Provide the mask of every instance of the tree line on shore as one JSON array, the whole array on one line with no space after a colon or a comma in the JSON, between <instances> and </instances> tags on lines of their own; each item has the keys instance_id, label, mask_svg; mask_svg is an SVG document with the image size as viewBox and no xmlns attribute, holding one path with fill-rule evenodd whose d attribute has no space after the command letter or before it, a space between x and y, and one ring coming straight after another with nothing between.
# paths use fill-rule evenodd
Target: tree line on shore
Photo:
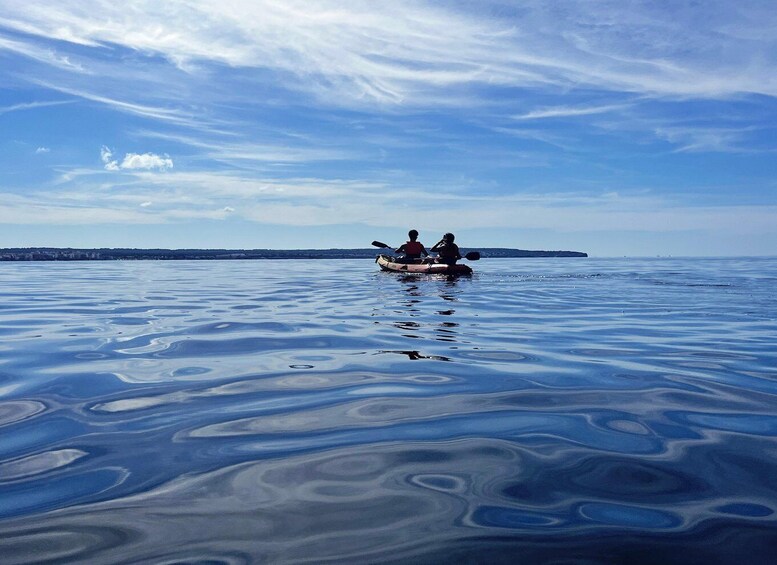
<instances>
[{"instance_id":1,"label":"tree line on shore","mask_svg":"<svg viewBox=\"0 0 777 565\"><path fill-rule=\"evenodd\" d=\"M218 249L147 249L125 248L97 248L91 249L35 247L33 248L12 248L0 249L0 261L51 261L128 260L229 260L252 259L341 259L374 258L377 254L375 249L294 249L286 250L264 249L240 250ZM538 251L504 248L480 248L483 258L552 257L587 257L586 253L571 251Z\"/></svg>"}]
</instances>

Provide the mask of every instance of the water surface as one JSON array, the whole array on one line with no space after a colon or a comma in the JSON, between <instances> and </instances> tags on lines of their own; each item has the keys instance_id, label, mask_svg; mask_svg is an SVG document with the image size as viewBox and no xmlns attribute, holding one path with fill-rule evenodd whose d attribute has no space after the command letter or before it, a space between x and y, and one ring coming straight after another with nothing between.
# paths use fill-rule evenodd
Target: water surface
<instances>
[{"instance_id":1,"label":"water surface","mask_svg":"<svg viewBox=\"0 0 777 565\"><path fill-rule=\"evenodd\" d=\"M227 261L39 263L0 263L0 562L5 563L51 562L374 563L706 563L770 563L777 551L777 259L484 259L472 277L453 279L380 273L371 261L314 261Z\"/></svg>"}]
</instances>

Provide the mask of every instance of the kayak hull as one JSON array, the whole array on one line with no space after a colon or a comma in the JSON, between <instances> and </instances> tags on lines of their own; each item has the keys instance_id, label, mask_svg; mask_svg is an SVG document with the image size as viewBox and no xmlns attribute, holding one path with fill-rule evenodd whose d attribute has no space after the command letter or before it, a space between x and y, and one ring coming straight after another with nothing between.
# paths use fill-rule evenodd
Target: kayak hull
<instances>
[{"instance_id":1,"label":"kayak hull","mask_svg":"<svg viewBox=\"0 0 777 565\"><path fill-rule=\"evenodd\" d=\"M382 270L387 271L404 273L431 274L456 275L468 275L472 273L472 269L468 265L464 264L449 265L440 263L405 263L397 262L395 258L387 255L379 255L376 260Z\"/></svg>"}]
</instances>

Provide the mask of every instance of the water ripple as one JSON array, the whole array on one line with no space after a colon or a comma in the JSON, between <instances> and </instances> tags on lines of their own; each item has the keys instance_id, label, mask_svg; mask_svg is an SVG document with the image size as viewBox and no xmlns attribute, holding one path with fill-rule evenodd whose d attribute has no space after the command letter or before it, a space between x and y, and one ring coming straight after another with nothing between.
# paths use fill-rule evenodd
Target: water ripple
<instances>
[{"instance_id":1,"label":"water ripple","mask_svg":"<svg viewBox=\"0 0 777 565\"><path fill-rule=\"evenodd\" d=\"M777 465L775 399L777 392L777 329L777 260L483 260L470 278L398 277L377 271L371 262L342 261L335 272L311 268L306 261L182 262L124 262L72 264L6 264L0 272L0 553L3 563L53 562L378 563L525 562L634 563L732 563L747 553L749 563L770 563L777 550L777 489L772 478Z\"/></svg>"}]
</instances>

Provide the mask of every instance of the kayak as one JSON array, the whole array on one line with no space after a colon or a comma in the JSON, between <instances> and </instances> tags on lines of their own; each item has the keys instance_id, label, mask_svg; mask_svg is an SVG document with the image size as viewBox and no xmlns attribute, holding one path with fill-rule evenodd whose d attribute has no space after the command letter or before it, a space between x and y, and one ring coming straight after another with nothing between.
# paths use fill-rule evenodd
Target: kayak
<instances>
[{"instance_id":1,"label":"kayak","mask_svg":"<svg viewBox=\"0 0 777 565\"><path fill-rule=\"evenodd\" d=\"M397 262L396 258L386 255L380 255L375 259L382 270L387 271L406 273L433 274L458 275L468 275L472 273L472 269L468 265L464 264L449 265L441 263L424 263L420 261L411 263Z\"/></svg>"}]
</instances>

